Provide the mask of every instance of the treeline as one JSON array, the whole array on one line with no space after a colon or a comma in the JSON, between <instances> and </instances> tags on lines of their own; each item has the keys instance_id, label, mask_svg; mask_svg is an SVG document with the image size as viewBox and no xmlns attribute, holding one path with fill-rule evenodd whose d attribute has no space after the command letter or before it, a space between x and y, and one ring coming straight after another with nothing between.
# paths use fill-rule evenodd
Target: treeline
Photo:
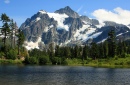
<instances>
[{"instance_id":1,"label":"treeline","mask_svg":"<svg viewBox=\"0 0 130 85\"><path fill-rule=\"evenodd\" d=\"M27 52L23 46L22 46L24 42L25 38L23 32L19 29L18 28L16 22L13 21L13 19L10 19L5 13L1 14L0 19L0 20L2 24L2 26L0 28L0 59L13 59L11 60L20 59L21 57L25 57L23 56L27 55Z\"/></svg>"},{"instance_id":2,"label":"treeline","mask_svg":"<svg viewBox=\"0 0 130 85\"><path fill-rule=\"evenodd\" d=\"M88 44L81 46L77 46L77 45L72 47L68 46L62 47L58 46L58 45L54 47L54 45L52 42L49 46L49 49L45 51L41 51L37 49L32 49L34 50L29 51L29 56L31 57L27 57L25 61L26 64L46 64L48 63L56 65L57 64L63 64L61 65L66 64L64 65L68 64L67 59L78 59L82 60L83 63L87 63L87 59L88 60L104 59L115 58L125 58L129 53L130 55L130 42L126 41L116 40L115 32L116 31L112 30L108 33L108 39L107 37L106 41L102 42L97 44L98 43L92 42L92 43L88 45ZM85 60L86 62L84 62Z\"/></svg>"}]
</instances>

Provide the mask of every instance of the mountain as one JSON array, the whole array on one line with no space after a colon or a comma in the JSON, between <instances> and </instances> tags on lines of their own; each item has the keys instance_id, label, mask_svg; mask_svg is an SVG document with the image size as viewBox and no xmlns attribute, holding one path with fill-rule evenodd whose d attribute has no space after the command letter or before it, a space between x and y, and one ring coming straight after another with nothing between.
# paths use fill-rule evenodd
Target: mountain
<instances>
[{"instance_id":1,"label":"mountain","mask_svg":"<svg viewBox=\"0 0 130 85\"><path fill-rule=\"evenodd\" d=\"M25 45L28 50L35 48L42 49L43 49L44 46L46 46L52 42L53 42L57 45L62 45L60 46L69 45L80 45L85 44L89 42L94 41L99 43L104 41L106 40L108 36L107 37L108 32L112 29L114 29L116 33L116 37L119 39L121 39L125 40L130 39L130 25L127 26L122 24L117 24L119 23L109 21L101 22L95 19L90 19L89 17L85 16L81 16L76 12L72 10L68 5L67 7L57 10L53 13L50 13L43 10L41 10L35 14L30 18L26 19L26 20L20 27L21 31L22 29L24 33L26 38L26 42Z\"/></svg>"}]
</instances>

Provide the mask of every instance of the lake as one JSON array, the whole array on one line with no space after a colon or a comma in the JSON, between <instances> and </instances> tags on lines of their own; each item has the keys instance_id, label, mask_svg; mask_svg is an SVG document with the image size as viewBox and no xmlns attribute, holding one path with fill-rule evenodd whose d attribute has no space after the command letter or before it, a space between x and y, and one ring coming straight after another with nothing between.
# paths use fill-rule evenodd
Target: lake
<instances>
[{"instance_id":1,"label":"lake","mask_svg":"<svg viewBox=\"0 0 130 85\"><path fill-rule=\"evenodd\" d=\"M0 85L130 85L130 69L112 68L96 68L92 67L78 66L9 66L3 65L5 66L0 66Z\"/></svg>"}]
</instances>

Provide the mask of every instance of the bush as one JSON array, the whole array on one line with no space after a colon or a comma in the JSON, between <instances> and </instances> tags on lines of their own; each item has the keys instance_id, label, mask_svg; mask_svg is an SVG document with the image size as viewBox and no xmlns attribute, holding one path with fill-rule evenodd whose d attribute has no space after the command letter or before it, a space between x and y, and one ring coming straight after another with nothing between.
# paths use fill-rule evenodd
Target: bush
<instances>
[{"instance_id":1,"label":"bush","mask_svg":"<svg viewBox=\"0 0 130 85\"><path fill-rule=\"evenodd\" d=\"M38 59L35 57L29 57L28 59L28 63L31 64L38 64Z\"/></svg>"},{"instance_id":2,"label":"bush","mask_svg":"<svg viewBox=\"0 0 130 85\"><path fill-rule=\"evenodd\" d=\"M126 64L129 65L130 65L130 61L127 61Z\"/></svg>"},{"instance_id":3,"label":"bush","mask_svg":"<svg viewBox=\"0 0 130 85\"><path fill-rule=\"evenodd\" d=\"M0 52L0 57L1 59L4 55L4 53L2 52Z\"/></svg>"},{"instance_id":4,"label":"bush","mask_svg":"<svg viewBox=\"0 0 130 85\"><path fill-rule=\"evenodd\" d=\"M124 54L123 52L121 55L121 58L125 58L126 56L125 52Z\"/></svg>"},{"instance_id":5,"label":"bush","mask_svg":"<svg viewBox=\"0 0 130 85\"><path fill-rule=\"evenodd\" d=\"M116 60L118 60L118 57L116 56L113 58Z\"/></svg>"},{"instance_id":6,"label":"bush","mask_svg":"<svg viewBox=\"0 0 130 85\"><path fill-rule=\"evenodd\" d=\"M43 56L39 57L39 64L42 65L46 65L49 61L49 57L47 56Z\"/></svg>"},{"instance_id":7,"label":"bush","mask_svg":"<svg viewBox=\"0 0 130 85\"><path fill-rule=\"evenodd\" d=\"M61 60L61 64L64 65L68 65L67 59L63 58Z\"/></svg>"},{"instance_id":8,"label":"bush","mask_svg":"<svg viewBox=\"0 0 130 85\"><path fill-rule=\"evenodd\" d=\"M17 57L17 51L12 49L10 50L9 51L7 54L6 58L9 59L15 60Z\"/></svg>"},{"instance_id":9,"label":"bush","mask_svg":"<svg viewBox=\"0 0 130 85\"><path fill-rule=\"evenodd\" d=\"M55 65L60 64L61 63L61 59L58 57L53 57L51 60L52 64Z\"/></svg>"}]
</instances>

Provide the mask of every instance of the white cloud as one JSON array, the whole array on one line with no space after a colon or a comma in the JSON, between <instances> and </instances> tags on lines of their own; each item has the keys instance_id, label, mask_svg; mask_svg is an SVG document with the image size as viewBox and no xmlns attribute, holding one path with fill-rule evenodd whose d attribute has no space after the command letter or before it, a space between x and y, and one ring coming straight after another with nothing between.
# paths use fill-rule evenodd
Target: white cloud
<instances>
[{"instance_id":1,"label":"white cloud","mask_svg":"<svg viewBox=\"0 0 130 85\"><path fill-rule=\"evenodd\" d=\"M77 12L80 12L82 10L83 6L79 7L81 8L78 8Z\"/></svg>"},{"instance_id":2,"label":"white cloud","mask_svg":"<svg viewBox=\"0 0 130 85\"><path fill-rule=\"evenodd\" d=\"M4 0L5 3L8 4L10 3L10 0Z\"/></svg>"},{"instance_id":3,"label":"white cloud","mask_svg":"<svg viewBox=\"0 0 130 85\"><path fill-rule=\"evenodd\" d=\"M130 24L130 10L126 10L119 7L116 8L111 11L103 9L99 9L94 11L92 14L94 17L101 21L114 21L114 22L127 25Z\"/></svg>"}]
</instances>

